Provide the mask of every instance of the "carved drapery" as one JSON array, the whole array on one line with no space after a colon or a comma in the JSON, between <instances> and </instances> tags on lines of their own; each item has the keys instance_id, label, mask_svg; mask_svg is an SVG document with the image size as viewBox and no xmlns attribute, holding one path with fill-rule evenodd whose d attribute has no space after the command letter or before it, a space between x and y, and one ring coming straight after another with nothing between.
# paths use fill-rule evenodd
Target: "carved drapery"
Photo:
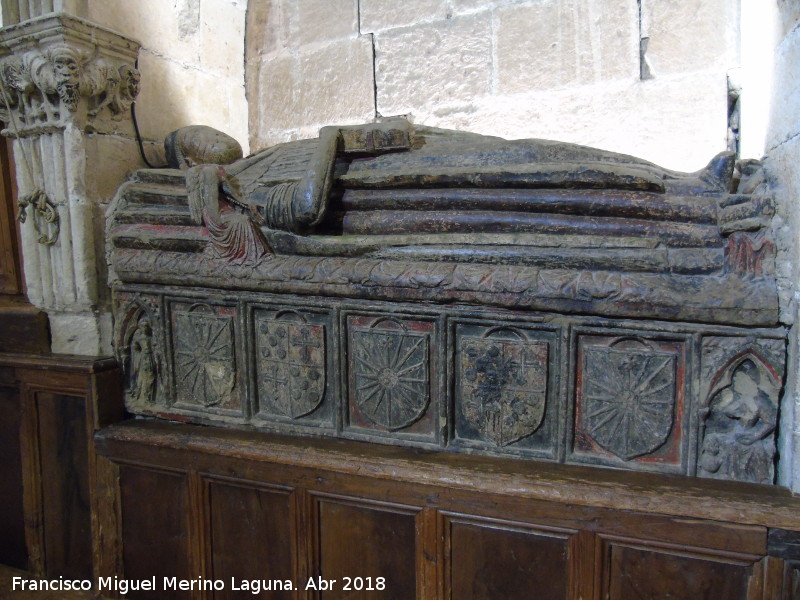
<instances>
[{"instance_id":1,"label":"carved drapery","mask_svg":"<svg viewBox=\"0 0 800 600\"><path fill-rule=\"evenodd\" d=\"M13 138L20 200L19 215L22 225L23 260L30 301L50 314L54 350L76 353L97 353L106 349L101 340L110 316L98 313L97 308L103 301L102 282L98 281L98 260L103 260L93 233L100 218L98 203L107 199L92 197L86 176L102 181L107 166L94 160L113 136L134 137L128 109L139 91L139 74L135 67L139 44L84 20L64 14L51 14L8 27L0 31L0 118L6 126L2 134ZM92 133L112 134L92 140Z\"/></svg>"}]
</instances>

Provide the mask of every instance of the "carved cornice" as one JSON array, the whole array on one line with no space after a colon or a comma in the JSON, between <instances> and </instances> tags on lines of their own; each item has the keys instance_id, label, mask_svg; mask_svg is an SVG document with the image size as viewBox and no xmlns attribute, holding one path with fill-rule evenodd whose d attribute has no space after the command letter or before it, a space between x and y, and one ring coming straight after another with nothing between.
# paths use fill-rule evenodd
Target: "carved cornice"
<instances>
[{"instance_id":1,"label":"carved cornice","mask_svg":"<svg viewBox=\"0 0 800 600\"><path fill-rule=\"evenodd\" d=\"M4 135L27 137L59 130L72 122L85 131L116 130L115 122L124 119L139 90L139 71L134 67L140 43L87 21L65 14L55 14L31 20L0 30L0 118L8 124Z\"/></svg>"}]
</instances>

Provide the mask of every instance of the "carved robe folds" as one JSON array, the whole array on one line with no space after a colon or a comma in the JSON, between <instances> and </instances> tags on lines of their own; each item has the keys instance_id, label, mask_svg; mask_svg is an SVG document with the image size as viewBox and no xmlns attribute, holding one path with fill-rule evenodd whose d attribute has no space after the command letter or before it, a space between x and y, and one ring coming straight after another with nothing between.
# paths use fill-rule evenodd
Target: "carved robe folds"
<instances>
[{"instance_id":1,"label":"carved robe folds","mask_svg":"<svg viewBox=\"0 0 800 600\"><path fill-rule=\"evenodd\" d=\"M201 422L576 463L761 482L772 482L777 406L785 359L774 275L774 246L767 229L773 210L769 192L754 162L736 171L732 155L722 153L696 174L674 173L635 158L541 139L512 141L391 122L322 129L319 139L282 144L228 165L198 165L189 170L143 170L121 187L108 219L109 257L120 280L116 285L117 348L131 374L127 405L133 412Z\"/></svg>"}]
</instances>

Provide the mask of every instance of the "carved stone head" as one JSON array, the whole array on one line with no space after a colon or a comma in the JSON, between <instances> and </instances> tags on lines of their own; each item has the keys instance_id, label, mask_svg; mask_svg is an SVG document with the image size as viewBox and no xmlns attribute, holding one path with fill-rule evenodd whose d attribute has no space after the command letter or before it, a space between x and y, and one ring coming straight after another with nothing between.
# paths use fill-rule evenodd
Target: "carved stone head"
<instances>
[{"instance_id":1,"label":"carved stone head","mask_svg":"<svg viewBox=\"0 0 800 600\"><path fill-rule=\"evenodd\" d=\"M83 61L79 52L67 46L62 46L51 47L47 52L47 57L52 65L55 88L62 103L72 112L76 109L80 95L80 79Z\"/></svg>"},{"instance_id":2,"label":"carved stone head","mask_svg":"<svg viewBox=\"0 0 800 600\"><path fill-rule=\"evenodd\" d=\"M120 89L120 95L123 100L127 102L131 102L138 96L140 89L140 84L141 76L138 70L128 65L122 65L119 70L121 84Z\"/></svg>"}]
</instances>

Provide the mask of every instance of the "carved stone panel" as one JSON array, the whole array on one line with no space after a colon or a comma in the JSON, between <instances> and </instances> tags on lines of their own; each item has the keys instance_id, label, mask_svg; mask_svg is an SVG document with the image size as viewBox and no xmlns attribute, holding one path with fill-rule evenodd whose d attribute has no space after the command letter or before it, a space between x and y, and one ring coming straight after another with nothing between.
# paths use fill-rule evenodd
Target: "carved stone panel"
<instances>
[{"instance_id":1,"label":"carved stone panel","mask_svg":"<svg viewBox=\"0 0 800 600\"><path fill-rule=\"evenodd\" d=\"M435 329L433 322L392 317L350 316L348 320L347 342L348 346L348 420L351 428L435 437L437 402L433 401L434 388L431 344Z\"/></svg>"},{"instance_id":2,"label":"carved stone panel","mask_svg":"<svg viewBox=\"0 0 800 600\"><path fill-rule=\"evenodd\" d=\"M151 411L158 405L163 407L166 403L166 378L161 303L159 296L120 291L114 298L118 318L115 325L114 340L116 355L125 372L125 396L128 409L135 412L142 411Z\"/></svg>"},{"instance_id":3,"label":"carved stone panel","mask_svg":"<svg viewBox=\"0 0 800 600\"><path fill-rule=\"evenodd\" d=\"M699 449L697 474L706 477L764 483L773 483L776 446L775 435L778 419L778 402L783 372L783 340L724 337L709 337L704 339L702 352L703 396L699 409L700 421Z\"/></svg>"},{"instance_id":4,"label":"carved stone panel","mask_svg":"<svg viewBox=\"0 0 800 600\"><path fill-rule=\"evenodd\" d=\"M172 345L176 399L176 408L205 409L211 412L230 412L241 413L242 406L237 378L234 325L236 311L233 307L202 304L175 303L172 308Z\"/></svg>"},{"instance_id":5,"label":"carved stone panel","mask_svg":"<svg viewBox=\"0 0 800 600\"><path fill-rule=\"evenodd\" d=\"M332 329L329 315L304 309L275 309L259 308L254 311L253 319L257 401L256 415L260 418L298 423L319 423L332 424L333 412L330 389L329 356L332 346L328 338Z\"/></svg>"},{"instance_id":6,"label":"carved stone panel","mask_svg":"<svg viewBox=\"0 0 800 600\"><path fill-rule=\"evenodd\" d=\"M557 397L550 366L553 356L553 332L531 330L515 325L497 327L475 324L460 323L455 326L454 386L455 443L509 450L545 450L548 457L554 456L554 434L557 427L558 411Z\"/></svg>"},{"instance_id":7,"label":"carved stone panel","mask_svg":"<svg viewBox=\"0 0 800 600\"><path fill-rule=\"evenodd\" d=\"M638 337L581 336L578 341L573 458L582 462L600 462L606 464L624 464L630 468L641 468L646 464L683 467L682 428L684 409L685 345L680 342L660 341Z\"/></svg>"}]
</instances>

